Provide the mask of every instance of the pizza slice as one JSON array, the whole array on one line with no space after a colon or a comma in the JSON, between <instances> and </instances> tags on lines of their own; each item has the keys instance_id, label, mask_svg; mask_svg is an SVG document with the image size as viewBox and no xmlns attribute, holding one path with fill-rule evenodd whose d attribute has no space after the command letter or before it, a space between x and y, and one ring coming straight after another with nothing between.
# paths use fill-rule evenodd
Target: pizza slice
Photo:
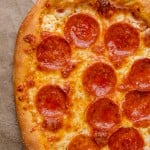
<instances>
[{"instance_id":1,"label":"pizza slice","mask_svg":"<svg viewBox=\"0 0 150 150\"><path fill-rule=\"evenodd\" d=\"M150 150L150 50L150 29L148 16L150 15L148 11L149 5L145 5L148 1L145 0L136 2L132 1L82 0L38 0L22 24L18 34L14 59L14 89L17 114L24 144L27 150ZM142 13L137 13L134 8L138 6ZM142 16L144 10L146 17ZM142 7L142 3L146 8Z\"/></svg>"}]
</instances>

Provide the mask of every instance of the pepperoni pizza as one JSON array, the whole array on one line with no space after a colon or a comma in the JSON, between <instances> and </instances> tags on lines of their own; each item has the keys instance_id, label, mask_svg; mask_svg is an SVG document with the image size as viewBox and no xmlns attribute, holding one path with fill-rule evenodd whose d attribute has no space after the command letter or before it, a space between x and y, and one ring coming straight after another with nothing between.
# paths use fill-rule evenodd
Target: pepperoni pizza
<instances>
[{"instance_id":1,"label":"pepperoni pizza","mask_svg":"<svg viewBox=\"0 0 150 150\"><path fill-rule=\"evenodd\" d=\"M110 0L38 0L37 2L24 21L20 28L17 40L14 61L14 86L17 114L25 147L29 150L150 150L150 23L149 17L150 15L150 0Z\"/></svg>"}]
</instances>

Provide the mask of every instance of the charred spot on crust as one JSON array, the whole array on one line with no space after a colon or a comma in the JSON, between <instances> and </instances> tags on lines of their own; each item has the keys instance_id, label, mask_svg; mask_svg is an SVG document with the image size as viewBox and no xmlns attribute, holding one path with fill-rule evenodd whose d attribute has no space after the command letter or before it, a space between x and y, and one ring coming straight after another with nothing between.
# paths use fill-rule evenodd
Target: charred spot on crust
<instances>
[{"instance_id":1,"label":"charred spot on crust","mask_svg":"<svg viewBox=\"0 0 150 150\"><path fill-rule=\"evenodd\" d=\"M48 0L45 4L45 6L47 9L51 7L50 2Z\"/></svg>"},{"instance_id":2,"label":"charred spot on crust","mask_svg":"<svg viewBox=\"0 0 150 150\"><path fill-rule=\"evenodd\" d=\"M25 88L25 86L23 85L19 85L17 88L18 93L19 92L23 92Z\"/></svg>"},{"instance_id":3,"label":"charred spot on crust","mask_svg":"<svg viewBox=\"0 0 150 150\"><path fill-rule=\"evenodd\" d=\"M23 102L27 101L28 99L28 97L26 93L23 94L18 97L18 101Z\"/></svg>"},{"instance_id":4,"label":"charred spot on crust","mask_svg":"<svg viewBox=\"0 0 150 150\"><path fill-rule=\"evenodd\" d=\"M35 85L35 81L31 80L27 80L26 83L27 87L30 88L34 87Z\"/></svg>"},{"instance_id":5,"label":"charred spot on crust","mask_svg":"<svg viewBox=\"0 0 150 150\"><path fill-rule=\"evenodd\" d=\"M30 34L29 34L25 36L24 35L23 39L25 42L31 44L35 42L36 38L34 35Z\"/></svg>"}]
</instances>

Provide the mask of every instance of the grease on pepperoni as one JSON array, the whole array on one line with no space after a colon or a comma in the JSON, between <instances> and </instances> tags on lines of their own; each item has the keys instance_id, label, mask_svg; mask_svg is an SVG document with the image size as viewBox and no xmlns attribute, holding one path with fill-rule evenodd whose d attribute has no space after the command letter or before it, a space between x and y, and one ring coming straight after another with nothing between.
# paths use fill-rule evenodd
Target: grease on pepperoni
<instances>
[{"instance_id":1,"label":"grease on pepperoni","mask_svg":"<svg viewBox=\"0 0 150 150\"><path fill-rule=\"evenodd\" d=\"M150 89L150 59L146 58L141 59L137 60L133 63L133 64L129 73L128 77L129 85L130 83L133 87L134 88L141 91L149 91Z\"/></svg>"},{"instance_id":2,"label":"grease on pepperoni","mask_svg":"<svg viewBox=\"0 0 150 150\"><path fill-rule=\"evenodd\" d=\"M98 150L98 147L91 137L90 137L86 135L77 135L77 136L73 138L71 142L69 144L67 150Z\"/></svg>"},{"instance_id":3,"label":"grease on pepperoni","mask_svg":"<svg viewBox=\"0 0 150 150\"><path fill-rule=\"evenodd\" d=\"M108 145L110 149L111 150L142 150L144 146L143 136L142 138L141 136L136 129L132 128L120 128L119 130L112 134L110 138L109 139Z\"/></svg>"},{"instance_id":4,"label":"grease on pepperoni","mask_svg":"<svg viewBox=\"0 0 150 150\"><path fill-rule=\"evenodd\" d=\"M63 68L66 64L67 65L70 60L71 54L71 49L69 45L66 41L66 40L61 37L52 35L50 36L49 36L45 39L38 45L36 54L37 58L37 59L39 63L40 68L45 69L55 70Z\"/></svg>"},{"instance_id":5,"label":"grease on pepperoni","mask_svg":"<svg viewBox=\"0 0 150 150\"><path fill-rule=\"evenodd\" d=\"M39 91L37 95L36 101L36 105L37 109L39 112L44 118L43 127L54 131L58 129L62 126L62 121L63 114L67 113L69 105L69 101L68 97L64 91L58 86L51 85L47 85L43 87L39 90Z\"/></svg>"},{"instance_id":6,"label":"grease on pepperoni","mask_svg":"<svg viewBox=\"0 0 150 150\"><path fill-rule=\"evenodd\" d=\"M80 14L75 14L71 16L68 20L65 25L64 32L66 39L69 43L73 44L78 47L82 48L86 48L93 44L95 42L99 35L99 25L97 21L91 16L87 14L86 14L78 13Z\"/></svg>"},{"instance_id":7,"label":"grease on pepperoni","mask_svg":"<svg viewBox=\"0 0 150 150\"><path fill-rule=\"evenodd\" d=\"M113 69L108 65L101 62L99 62L92 65L88 68L85 71L83 75L83 83L85 90L93 95L98 96L103 96L113 91L114 88L116 84L116 75Z\"/></svg>"},{"instance_id":8,"label":"grease on pepperoni","mask_svg":"<svg viewBox=\"0 0 150 150\"><path fill-rule=\"evenodd\" d=\"M133 121L136 126L141 127L146 127L150 125L150 92L131 91L127 93L125 97L125 100L123 104L123 109L127 117L132 121Z\"/></svg>"},{"instance_id":9,"label":"grease on pepperoni","mask_svg":"<svg viewBox=\"0 0 150 150\"><path fill-rule=\"evenodd\" d=\"M64 91L58 86L52 85L47 85L43 87L39 90L39 91L37 95L37 98L36 103L38 111L44 116L48 117L52 117L55 116L60 115L65 112L66 112L67 108L68 110L69 102L68 97Z\"/></svg>"},{"instance_id":10,"label":"grease on pepperoni","mask_svg":"<svg viewBox=\"0 0 150 150\"><path fill-rule=\"evenodd\" d=\"M114 102L107 98L101 98L103 99L99 99L90 105L89 106L86 115L86 119L88 124L91 128L92 130L92 134L96 141L98 145L103 145L107 144L108 138L109 137L111 132L113 132L113 130L119 126L121 120L120 117L119 108Z\"/></svg>"},{"instance_id":11,"label":"grease on pepperoni","mask_svg":"<svg viewBox=\"0 0 150 150\"><path fill-rule=\"evenodd\" d=\"M103 99L99 99L90 105L88 109L86 114L87 120L87 122L92 128L97 129L109 129L116 125L120 123L120 119L119 108L114 102L107 98L101 98Z\"/></svg>"},{"instance_id":12,"label":"grease on pepperoni","mask_svg":"<svg viewBox=\"0 0 150 150\"><path fill-rule=\"evenodd\" d=\"M123 23L119 22L121 23L116 23L110 26L106 32L105 35L104 39L105 41L105 46L107 47L109 54L109 56L115 66L118 67L121 63L124 58L132 54L138 49L140 41L139 37L139 33L138 33L137 29L126 23Z\"/></svg>"}]
</instances>

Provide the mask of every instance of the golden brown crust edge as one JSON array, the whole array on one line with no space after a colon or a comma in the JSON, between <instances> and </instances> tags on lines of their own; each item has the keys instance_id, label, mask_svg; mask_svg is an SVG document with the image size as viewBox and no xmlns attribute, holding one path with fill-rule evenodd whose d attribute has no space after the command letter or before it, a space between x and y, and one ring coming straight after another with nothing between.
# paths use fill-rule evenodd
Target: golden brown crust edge
<instances>
[{"instance_id":1,"label":"golden brown crust edge","mask_svg":"<svg viewBox=\"0 0 150 150\"><path fill-rule=\"evenodd\" d=\"M25 74L25 68L26 70L24 63L25 57L26 57L23 51L25 47L23 40L23 38L26 34L33 33L34 31L34 25L36 25L38 20L38 17L42 9L41 9L45 3L46 0L38 0L34 7L32 9L28 14L24 21L23 22L19 30L17 38L15 51L14 60L14 70L13 74L14 90L15 99L16 104L16 108L19 124L21 131L22 136L24 145L26 150L42 150L44 149L39 140L39 133L37 132L35 132L31 134L30 130L33 126L32 121L32 117L30 113L26 111L26 112L23 110L20 104L17 99L18 96L17 87L24 79Z\"/></svg>"}]
</instances>

